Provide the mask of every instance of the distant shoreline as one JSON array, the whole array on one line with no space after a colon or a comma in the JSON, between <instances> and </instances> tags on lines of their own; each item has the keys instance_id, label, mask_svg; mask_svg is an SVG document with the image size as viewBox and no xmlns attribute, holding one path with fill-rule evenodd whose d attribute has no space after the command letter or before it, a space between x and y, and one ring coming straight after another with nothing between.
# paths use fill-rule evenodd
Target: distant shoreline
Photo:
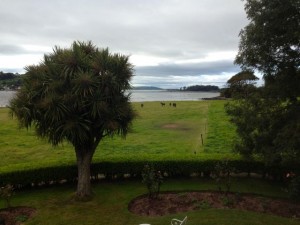
<instances>
[{"instance_id":1,"label":"distant shoreline","mask_svg":"<svg viewBox=\"0 0 300 225\"><path fill-rule=\"evenodd\" d=\"M184 91L176 90L176 92L173 88L171 91L166 89L160 89L156 90L128 90L127 94L128 93L131 93L131 102L145 102L156 101L161 102L166 101L164 102L171 101L169 102L180 101L198 101L207 100L224 99L219 97L221 93L217 92L212 92L190 91ZM5 107L9 104L10 98L11 100L16 92L14 91L0 91L0 107Z\"/></svg>"}]
</instances>

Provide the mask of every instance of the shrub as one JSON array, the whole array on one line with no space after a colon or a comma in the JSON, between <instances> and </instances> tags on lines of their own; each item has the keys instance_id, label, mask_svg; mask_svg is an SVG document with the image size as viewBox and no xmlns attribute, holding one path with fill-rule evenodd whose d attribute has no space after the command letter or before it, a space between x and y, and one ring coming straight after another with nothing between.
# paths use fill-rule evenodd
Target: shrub
<instances>
[{"instance_id":1,"label":"shrub","mask_svg":"<svg viewBox=\"0 0 300 225\"><path fill-rule=\"evenodd\" d=\"M18 215L17 217L16 215L15 221L20 222L24 222L28 220L28 216L26 215Z\"/></svg>"},{"instance_id":2,"label":"shrub","mask_svg":"<svg viewBox=\"0 0 300 225\"><path fill-rule=\"evenodd\" d=\"M224 160L216 158L212 159L190 160L160 160L148 162L142 160L130 161L103 161L91 164L91 174L92 180L107 179L123 179L125 174L128 177L135 179L141 179L144 165L150 163L156 167L164 176L177 178L180 177L190 177L192 173L208 177L211 175L215 176L216 165ZM15 171L0 172L0 187L8 183L13 185L15 189L21 189L26 187L53 184L64 182L77 182L77 169L76 165L59 165L61 166L45 167L39 167L32 169L26 169ZM243 173L270 174L270 169L265 166L263 162L254 160L250 161L247 160L234 158L235 159L227 159L227 165L235 169L235 173ZM286 174L286 171L292 170L299 175L300 171L299 164L291 166L286 164L284 168L278 164L277 169L281 174Z\"/></svg>"},{"instance_id":3,"label":"shrub","mask_svg":"<svg viewBox=\"0 0 300 225\"><path fill-rule=\"evenodd\" d=\"M199 203L198 204L198 208L202 209L202 210L211 208L211 204L205 200L204 200Z\"/></svg>"},{"instance_id":4,"label":"shrub","mask_svg":"<svg viewBox=\"0 0 300 225\"><path fill-rule=\"evenodd\" d=\"M218 189L221 193L222 189L222 186L225 185L225 191L226 195L230 190L231 186L231 173L234 172L234 167L232 167L227 159L225 159L216 163L215 168L213 172L212 177L216 182L218 187Z\"/></svg>"},{"instance_id":5,"label":"shrub","mask_svg":"<svg viewBox=\"0 0 300 225\"><path fill-rule=\"evenodd\" d=\"M154 166L146 165L145 165L143 170L142 173L142 182L146 184L149 198L153 199L158 197L160 189L160 187L163 181L163 177L160 171L155 171L153 167Z\"/></svg>"},{"instance_id":6,"label":"shrub","mask_svg":"<svg viewBox=\"0 0 300 225\"><path fill-rule=\"evenodd\" d=\"M2 187L1 186L0 193L1 198L3 198L4 199L6 203L6 207L8 208L12 207L11 206L10 202L14 192L12 191L14 190L13 185L8 184L6 185Z\"/></svg>"}]
</instances>

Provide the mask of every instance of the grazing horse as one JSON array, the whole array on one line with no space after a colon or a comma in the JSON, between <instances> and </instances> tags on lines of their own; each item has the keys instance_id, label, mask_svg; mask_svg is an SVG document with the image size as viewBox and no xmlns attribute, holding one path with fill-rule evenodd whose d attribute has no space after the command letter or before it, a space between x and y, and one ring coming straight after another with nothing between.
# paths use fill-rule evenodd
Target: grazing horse
<instances>
[{"instance_id":1,"label":"grazing horse","mask_svg":"<svg viewBox=\"0 0 300 225\"><path fill-rule=\"evenodd\" d=\"M173 103L173 107L176 107L177 106L176 103Z\"/></svg>"},{"instance_id":2,"label":"grazing horse","mask_svg":"<svg viewBox=\"0 0 300 225\"><path fill-rule=\"evenodd\" d=\"M165 106L165 103L164 102L160 102L161 106Z\"/></svg>"}]
</instances>

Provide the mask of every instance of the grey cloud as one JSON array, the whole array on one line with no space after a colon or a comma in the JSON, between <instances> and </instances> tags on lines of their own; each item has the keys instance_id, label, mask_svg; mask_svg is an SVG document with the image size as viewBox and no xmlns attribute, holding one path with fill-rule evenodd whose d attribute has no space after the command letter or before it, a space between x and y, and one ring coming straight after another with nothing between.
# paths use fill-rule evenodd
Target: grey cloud
<instances>
[{"instance_id":1,"label":"grey cloud","mask_svg":"<svg viewBox=\"0 0 300 225\"><path fill-rule=\"evenodd\" d=\"M183 49L187 51L195 50L206 53L212 50L225 50L237 47L238 33L246 21L240 9L242 5L241 1L234 0L194 1L196 0L180 1L173 0L167 1L126 1L126 5L123 1L75 1L33 1L5 0L0 15L1 22L0 27L2 33L8 33L7 38L15 34L19 40L30 41L40 44L46 44L52 46L56 44L66 44L74 40L92 40L97 44L107 46L120 51L132 52L141 51L159 55L163 52L171 52L175 49Z\"/></svg>"},{"instance_id":2,"label":"grey cloud","mask_svg":"<svg viewBox=\"0 0 300 225\"><path fill-rule=\"evenodd\" d=\"M146 76L163 76L167 75L182 76L189 75L187 76L209 75L216 75L224 73L234 73L239 71L239 67L235 65L234 65L232 61L216 61L218 62L198 63L176 64L163 64L156 66L149 66L137 67L135 68L136 74L137 76L141 75Z\"/></svg>"},{"instance_id":3,"label":"grey cloud","mask_svg":"<svg viewBox=\"0 0 300 225\"><path fill-rule=\"evenodd\" d=\"M1 44L0 45L0 55L10 55L21 54L25 54L26 52L27 51L23 48L17 45Z\"/></svg>"},{"instance_id":4,"label":"grey cloud","mask_svg":"<svg viewBox=\"0 0 300 225\"><path fill-rule=\"evenodd\" d=\"M211 52L236 51L238 47L239 32L248 22L243 8L244 2L239 0L163 0L142 1L138 0L100 0L75 0L50 0L1 0L0 5L0 52L0 56L19 54L38 54L36 50L25 49L21 46L34 45L53 48L56 44L62 47L69 47L74 40L86 41L90 40L99 47L109 47L111 51L132 55L143 55L162 58L169 62L181 60L200 59L205 57ZM153 76L161 78L160 82L167 78L168 85L172 85L171 75L186 76L196 76L200 74L215 75L224 73L237 72L239 69L229 61L212 62L193 64L161 64L157 66L136 66L136 78L143 76L148 77Z\"/></svg>"}]
</instances>

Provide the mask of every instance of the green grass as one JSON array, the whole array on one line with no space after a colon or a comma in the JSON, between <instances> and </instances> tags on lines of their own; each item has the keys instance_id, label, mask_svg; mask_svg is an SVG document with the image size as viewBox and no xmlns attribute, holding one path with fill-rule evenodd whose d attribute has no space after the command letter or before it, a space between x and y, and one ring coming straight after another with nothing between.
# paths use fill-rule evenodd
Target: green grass
<instances>
[{"instance_id":1,"label":"green grass","mask_svg":"<svg viewBox=\"0 0 300 225\"><path fill-rule=\"evenodd\" d=\"M231 143L234 136L234 130L228 120L223 109L224 101L194 101L192 102L178 102L176 108L167 106L162 107L159 102L147 102L142 109L139 103L134 103L134 106L139 116L133 121L132 131L128 134L126 139L119 137L107 138L100 143L92 161L96 162L107 161L150 160L190 159L197 160L209 158L238 157L231 152ZM16 120L9 117L8 109L0 108L0 171L7 171L30 168L37 168L56 165L75 164L75 156L74 151L71 145L67 143L54 148L44 140L38 139L34 133L34 127L28 130L19 128ZM204 146L202 146L201 134L202 135Z\"/></svg>"},{"instance_id":2,"label":"green grass","mask_svg":"<svg viewBox=\"0 0 300 225\"><path fill-rule=\"evenodd\" d=\"M300 220L289 219L271 215L230 209L206 209L171 215L154 217L138 216L128 211L128 205L131 200L138 196L146 193L146 188L141 182L135 181L125 181L121 182L105 182L92 185L96 196L91 202L74 202L71 198L74 190L72 186L65 185L63 186L23 191L16 193L12 200L13 206L24 205L34 207L38 210L35 217L26 222L26 225L65 225L69 224L76 225L100 225L104 224L123 225L131 225L143 223L149 223L153 225L161 225L170 224L170 220L175 217L182 218L186 215L188 216L188 225L195 225L204 224L211 225L215 224L228 225L236 224L243 225L263 225L268 224L277 225L288 224L293 225L300 224ZM242 192L250 192L273 197L286 197L286 192L283 191L282 186L262 180L244 179L239 179L238 181L234 180L232 190ZM210 180L194 179L182 180L166 180L162 186L162 191L172 191L207 190L216 189L214 182Z\"/></svg>"},{"instance_id":3,"label":"green grass","mask_svg":"<svg viewBox=\"0 0 300 225\"><path fill-rule=\"evenodd\" d=\"M204 151L207 153L217 153L226 154L232 151L234 142L236 135L235 130L235 126L229 122L229 119L224 109L224 104L216 101L212 101L209 107L208 116L208 134L205 146L204 147Z\"/></svg>"}]
</instances>

